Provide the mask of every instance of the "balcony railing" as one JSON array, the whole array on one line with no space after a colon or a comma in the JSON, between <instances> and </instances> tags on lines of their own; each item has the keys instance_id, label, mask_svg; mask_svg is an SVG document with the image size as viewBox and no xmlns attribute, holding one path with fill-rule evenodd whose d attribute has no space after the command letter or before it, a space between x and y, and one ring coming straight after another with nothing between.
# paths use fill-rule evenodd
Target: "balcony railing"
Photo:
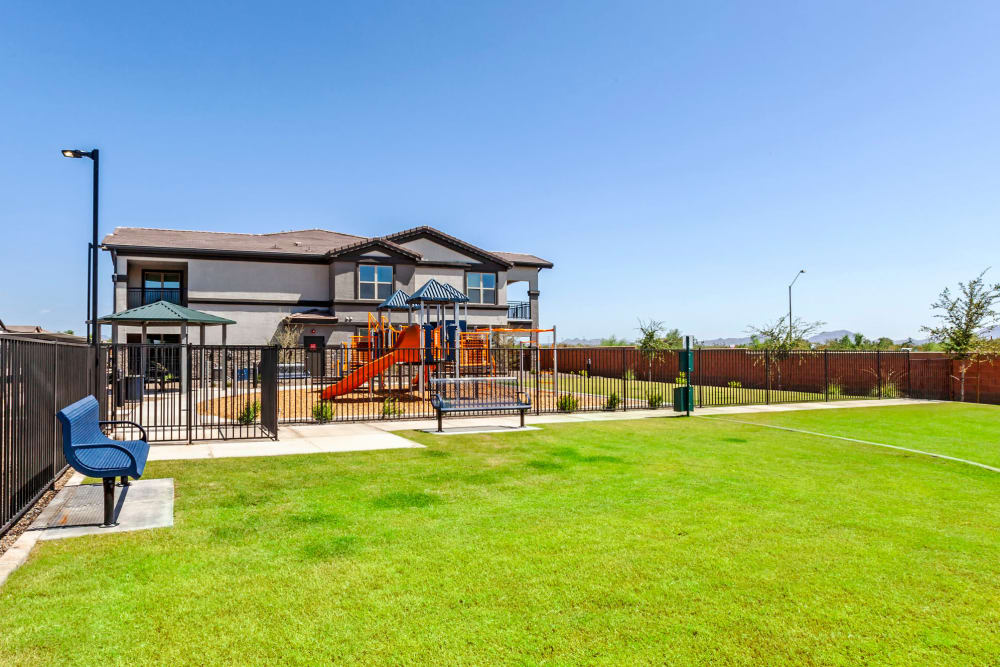
<instances>
[{"instance_id":1,"label":"balcony railing","mask_svg":"<svg viewBox=\"0 0 1000 667\"><path fill-rule=\"evenodd\" d=\"M127 309L133 308L154 303L161 300L180 305L185 305L185 297L184 290L176 288L129 288L127 291Z\"/></svg>"},{"instance_id":2,"label":"balcony railing","mask_svg":"<svg viewBox=\"0 0 1000 667\"><path fill-rule=\"evenodd\" d=\"M531 313L530 302L526 301L510 301L508 304L508 320L531 321L532 318Z\"/></svg>"}]
</instances>

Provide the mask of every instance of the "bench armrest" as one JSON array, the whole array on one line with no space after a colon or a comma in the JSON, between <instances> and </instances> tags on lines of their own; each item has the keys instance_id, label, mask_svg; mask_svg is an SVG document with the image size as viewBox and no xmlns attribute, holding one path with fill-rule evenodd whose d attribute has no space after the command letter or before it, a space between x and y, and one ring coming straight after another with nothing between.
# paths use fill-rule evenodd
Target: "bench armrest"
<instances>
[{"instance_id":1,"label":"bench armrest","mask_svg":"<svg viewBox=\"0 0 1000 667\"><path fill-rule=\"evenodd\" d=\"M526 392L522 391L517 391L517 398L518 402L528 405L531 405L531 401L530 397Z\"/></svg>"},{"instance_id":2,"label":"bench armrest","mask_svg":"<svg viewBox=\"0 0 1000 667\"><path fill-rule=\"evenodd\" d=\"M99 426L118 424L126 424L138 429L142 435L141 439L148 444L148 436L143 426L135 422L126 420L108 420L106 421L99 421Z\"/></svg>"},{"instance_id":3,"label":"bench armrest","mask_svg":"<svg viewBox=\"0 0 1000 667\"><path fill-rule=\"evenodd\" d=\"M133 453L126 448L113 443L101 444L92 444L74 445L74 449L82 450L89 449L111 448L116 449L127 454L132 462L133 467L137 466L137 461Z\"/></svg>"},{"instance_id":4,"label":"bench armrest","mask_svg":"<svg viewBox=\"0 0 1000 667\"><path fill-rule=\"evenodd\" d=\"M440 409L443 403L440 394L435 393L431 397L430 401L432 406L436 409Z\"/></svg>"}]
</instances>

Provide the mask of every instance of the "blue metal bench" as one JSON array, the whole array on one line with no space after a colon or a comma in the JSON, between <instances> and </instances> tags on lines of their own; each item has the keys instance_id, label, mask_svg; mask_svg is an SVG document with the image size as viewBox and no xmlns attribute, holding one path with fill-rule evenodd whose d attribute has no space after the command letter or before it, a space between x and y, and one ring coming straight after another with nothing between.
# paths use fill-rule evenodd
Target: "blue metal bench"
<instances>
[{"instance_id":1,"label":"blue metal bench","mask_svg":"<svg viewBox=\"0 0 1000 667\"><path fill-rule=\"evenodd\" d=\"M524 428L525 412L531 408L530 398L524 391L517 391L514 398L492 396L485 398L464 399L460 398L455 399L447 398L438 393L431 396L431 403L437 413L437 431L442 432L443 414L450 413L491 411L520 411L520 427Z\"/></svg>"},{"instance_id":2,"label":"blue metal bench","mask_svg":"<svg viewBox=\"0 0 1000 667\"><path fill-rule=\"evenodd\" d=\"M67 463L80 473L103 480L104 494L104 527L116 526L114 514L114 496L115 478L120 477L122 486L128 486L128 477L138 478L142 476L149 452L148 436L142 426L130 421L104 421L99 419L99 405L95 397L88 396L59 411L57 416L62 426L63 450ZM117 424L126 424L138 429L142 436L140 440L122 441L112 440L103 433L102 426Z\"/></svg>"}]
</instances>

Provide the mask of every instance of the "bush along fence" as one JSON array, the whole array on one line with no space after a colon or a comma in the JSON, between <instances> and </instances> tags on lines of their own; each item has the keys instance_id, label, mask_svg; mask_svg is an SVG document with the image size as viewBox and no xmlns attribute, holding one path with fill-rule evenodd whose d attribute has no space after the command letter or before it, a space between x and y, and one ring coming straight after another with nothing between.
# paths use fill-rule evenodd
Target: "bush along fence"
<instances>
[{"instance_id":1,"label":"bush along fence","mask_svg":"<svg viewBox=\"0 0 1000 667\"><path fill-rule=\"evenodd\" d=\"M10 529L58 479L67 468L61 445L61 428L56 418L56 412L63 407L93 392L91 364L93 352L88 346L13 338L0 337L0 536Z\"/></svg>"}]
</instances>

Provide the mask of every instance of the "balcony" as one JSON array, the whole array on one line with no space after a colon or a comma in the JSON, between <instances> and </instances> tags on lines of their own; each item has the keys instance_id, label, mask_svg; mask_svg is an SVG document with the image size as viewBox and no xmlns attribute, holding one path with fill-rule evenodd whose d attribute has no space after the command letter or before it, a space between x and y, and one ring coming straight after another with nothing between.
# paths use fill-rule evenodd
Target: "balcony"
<instances>
[{"instance_id":1,"label":"balcony","mask_svg":"<svg viewBox=\"0 0 1000 667\"><path fill-rule=\"evenodd\" d=\"M520 321L529 322L532 320L530 302L526 301L510 301L508 304L508 314L507 319L510 321Z\"/></svg>"},{"instance_id":2,"label":"balcony","mask_svg":"<svg viewBox=\"0 0 1000 667\"><path fill-rule=\"evenodd\" d=\"M137 307L154 303L160 300L179 305L186 305L186 295L183 289L175 288L129 288L127 291L127 309L131 309Z\"/></svg>"}]
</instances>

